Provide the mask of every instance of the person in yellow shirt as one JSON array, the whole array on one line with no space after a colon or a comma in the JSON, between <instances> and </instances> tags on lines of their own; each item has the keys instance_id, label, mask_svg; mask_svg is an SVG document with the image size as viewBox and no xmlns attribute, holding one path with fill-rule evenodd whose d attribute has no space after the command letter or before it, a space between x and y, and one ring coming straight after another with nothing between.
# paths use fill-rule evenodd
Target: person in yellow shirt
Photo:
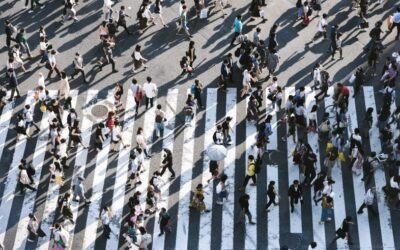
<instances>
[{"instance_id":1,"label":"person in yellow shirt","mask_svg":"<svg viewBox=\"0 0 400 250\"><path fill-rule=\"evenodd\" d=\"M244 181L243 186L239 189L242 191L244 191L250 179L254 180L253 181L253 183L249 185L256 186L256 165L253 154L248 156L248 161L247 174Z\"/></svg>"}]
</instances>

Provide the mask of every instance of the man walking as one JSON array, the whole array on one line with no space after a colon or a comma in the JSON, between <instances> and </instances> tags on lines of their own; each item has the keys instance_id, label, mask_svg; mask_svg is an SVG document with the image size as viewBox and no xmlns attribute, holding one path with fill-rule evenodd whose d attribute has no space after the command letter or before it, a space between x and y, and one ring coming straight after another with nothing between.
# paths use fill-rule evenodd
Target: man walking
<instances>
[{"instance_id":1,"label":"man walking","mask_svg":"<svg viewBox=\"0 0 400 250\"><path fill-rule=\"evenodd\" d=\"M245 215L247 215L249 222L252 225L256 224L256 223L252 221L252 215L249 210L249 202L250 196L247 194L243 194L239 199L240 209L241 207L241 212L240 214L238 223L241 223L244 218Z\"/></svg>"},{"instance_id":2,"label":"man walking","mask_svg":"<svg viewBox=\"0 0 400 250\"><path fill-rule=\"evenodd\" d=\"M5 23L5 27L6 41L6 45L9 49L11 45L11 41L15 41L13 42L17 41L12 37L15 32L16 32L16 28L13 26L9 20L6 20Z\"/></svg>"},{"instance_id":3,"label":"man walking","mask_svg":"<svg viewBox=\"0 0 400 250\"><path fill-rule=\"evenodd\" d=\"M119 71L115 69L115 61L113 58L113 54L112 49L115 45L115 43L110 41L104 41L105 44L104 51L106 59L106 61L104 62L99 62L96 66L95 64L94 68L99 67L99 70L102 71L102 69L105 65L110 64L112 65L112 73L115 73Z\"/></svg>"},{"instance_id":4,"label":"man walking","mask_svg":"<svg viewBox=\"0 0 400 250\"><path fill-rule=\"evenodd\" d=\"M237 15L236 19L235 17L233 28L234 28L234 35L230 45L233 46L236 39L240 34L241 36L243 26L242 21L242 17L241 15Z\"/></svg>"},{"instance_id":5,"label":"man walking","mask_svg":"<svg viewBox=\"0 0 400 250\"><path fill-rule=\"evenodd\" d=\"M370 212L375 215L377 215L378 214L373 207L374 202L375 198L376 190L373 186L372 188L368 189L366 193L365 192L364 201L363 203L358 210L357 214L362 214L365 207L367 207Z\"/></svg>"},{"instance_id":6,"label":"man walking","mask_svg":"<svg viewBox=\"0 0 400 250\"><path fill-rule=\"evenodd\" d=\"M298 204L299 198L300 200L300 202L303 203L302 190L301 185L300 187L299 182L298 180L294 180L292 185L289 187L288 191L288 195L290 203L291 209L291 213L295 212L294 211L294 204Z\"/></svg>"},{"instance_id":7,"label":"man walking","mask_svg":"<svg viewBox=\"0 0 400 250\"><path fill-rule=\"evenodd\" d=\"M253 183L249 185L255 186L257 185L256 181L256 177L255 168L256 167L254 157L253 155L249 155L248 158L248 163L247 174L244 181L243 185L240 189L240 191L244 191L250 179L254 180L253 181Z\"/></svg>"},{"instance_id":8,"label":"man walking","mask_svg":"<svg viewBox=\"0 0 400 250\"><path fill-rule=\"evenodd\" d=\"M160 226L160 232L158 236L162 236L164 234L164 230L165 231L170 219L170 216L166 209L166 208L162 207L160 212L159 214L159 218L158 222Z\"/></svg>"},{"instance_id":9,"label":"man walking","mask_svg":"<svg viewBox=\"0 0 400 250\"><path fill-rule=\"evenodd\" d=\"M117 30L119 26L122 26L126 32L127 32L129 36L130 35L132 34L127 27L126 17L131 17L129 16L125 13L125 6L121 6L120 8L118 21L117 26Z\"/></svg>"},{"instance_id":10,"label":"man walking","mask_svg":"<svg viewBox=\"0 0 400 250\"><path fill-rule=\"evenodd\" d=\"M31 7L29 11L28 12L28 13L32 13L34 9L35 6L35 2L40 8L41 9L42 9L46 6L38 1L40 0L30 0L31 2ZM27 8L29 3L29 0L26 0L25 3L25 8Z\"/></svg>"},{"instance_id":11,"label":"man walking","mask_svg":"<svg viewBox=\"0 0 400 250\"><path fill-rule=\"evenodd\" d=\"M20 92L18 88L18 82L15 71L11 68L7 70L7 76L9 80L9 85L12 90L11 91L11 95L8 101L12 101L14 97L15 91L17 94L17 98L21 97L20 94Z\"/></svg>"},{"instance_id":12,"label":"man walking","mask_svg":"<svg viewBox=\"0 0 400 250\"><path fill-rule=\"evenodd\" d=\"M73 61L74 68L74 72L75 73L71 74L71 79L75 79L74 78L78 73L82 73L81 74L84 79L84 83L88 83L88 81L86 79L85 72L83 64L83 59L79 52L76 52L75 55L75 57Z\"/></svg>"},{"instance_id":13,"label":"man walking","mask_svg":"<svg viewBox=\"0 0 400 250\"><path fill-rule=\"evenodd\" d=\"M31 107L28 103L25 107L23 112L25 121L25 128L28 135L28 129L32 126L34 126L36 130L36 132L37 134L40 130L40 128L34 123L33 118L33 110L32 112Z\"/></svg>"},{"instance_id":14,"label":"man walking","mask_svg":"<svg viewBox=\"0 0 400 250\"><path fill-rule=\"evenodd\" d=\"M157 95L158 90L156 84L152 82L152 78L151 77L147 77L147 82L144 83L142 88L144 92L146 100L146 110L148 109L149 103L152 108L153 106L153 100Z\"/></svg>"},{"instance_id":15,"label":"man walking","mask_svg":"<svg viewBox=\"0 0 400 250\"><path fill-rule=\"evenodd\" d=\"M391 33L395 26L397 29L397 34L395 39L398 40L399 40L400 32L400 6L398 6L396 10L396 12L393 16L393 26L392 24L390 31L389 29L389 33Z\"/></svg>"},{"instance_id":16,"label":"man walking","mask_svg":"<svg viewBox=\"0 0 400 250\"><path fill-rule=\"evenodd\" d=\"M85 193L84 182L85 178L82 176L78 176L80 177L75 178L73 188L73 201L78 202L82 201L86 204L84 205L87 206L92 202L86 198Z\"/></svg>"},{"instance_id":17,"label":"man walking","mask_svg":"<svg viewBox=\"0 0 400 250\"><path fill-rule=\"evenodd\" d=\"M336 237L334 238L330 244L330 245L340 238L345 239L347 240L348 244L349 245L353 245L352 241L351 240L351 236L349 231L350 227L351 224L355 224L354 223L351 216L347 216L343 221L341 226L340 228L336 230Z\"/></svg>"}]
</instances>

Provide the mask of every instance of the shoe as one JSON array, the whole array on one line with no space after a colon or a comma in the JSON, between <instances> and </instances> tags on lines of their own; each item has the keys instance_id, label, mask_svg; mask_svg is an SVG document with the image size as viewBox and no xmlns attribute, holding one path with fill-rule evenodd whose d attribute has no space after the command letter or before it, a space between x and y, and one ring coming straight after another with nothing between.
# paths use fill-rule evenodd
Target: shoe
<instances>
[{"instance_id":1,"label":"shoe","mask_svg":"<svg viewBox=\"0 0 400 250\"><path fill-rule=\"evenodd\" d=\"M357 214L363 214L363 211L358 211Z\"/></svg>"},{"instance_id":2,"label":"shoe","mask_svg":"<svg viewBox=\"0 0 400 250\"><path fill-rule=\"evenodd\" d=\"M257 186L257 184L256 183L252 183L249 185L253 186Z\"/></svg>"},{"instance_id":3,"label":"shoe","mask_svg":"<svg viewBox=\"0 0 400 250\"><path fill-rule=\"evenodd\" d=\"M294 208L292 208L291 211L292 214L294 212Z\"/></svg>"},{"instance_id":4,"label":"shoe","mask_svg":"<svg viewBox=\"0 0 400 250\"><path fill-rule=\"evenodd\" d=\"M270 209L265 209L266 212L270 212Z\"/></svg>"},{"instance_id":5,"label":"shoe","mask_svg":"<svg viewBox=\"0 0 400 250\"><path fill-rule=\"evenodd\" d=\"M33 10L32 9L27 12L29 13L33 13Z\"/></svg>"},{"instance_id":6,"label":"shoe","mask_svg":"<svg viewBox=\"0 0 400 250\"><path fill-rule=\"evenodd\" d=\"M173 176L169 177L169 179L174 179L175 177L176 176Z\"/></svg>"},{"instance_id":7,"label":"shoe","mask_svg":"<svg viewBox=\"0 0 400 250\"><path fill-rule=\"evenodd\" d=\"M252 225L255 225L256 223L252 221L248 222Z\"/></svg>"},{"instance_id":8,"label":"shoe","mask_svg":"<svg viewBox=\"0 0 400 250\"><path fill-rule=\"evenodd\" d=\"M159 235L158 233L158 236L162 236L163 234L164 233L160 233Z\"/></svg>"},{"instance_id":9,"label":"shoe","mask_svg":"<svg viewBox=\"0 0 400 250\"><path fill-rule=\"evenodd\" d=\"M46 8L45 7L45 5L43 5L39 8L42 9Z\"/></svg>"},{"instance_id":10,"label":"shoe","mask_svg":"<svg viewBox=\"0 0 400 250\"><path fill-rule=\"evenodd\" d=\"M112 73L117 73L119 71L117 70L113 70Z\"/></svg>"}]
</instances>

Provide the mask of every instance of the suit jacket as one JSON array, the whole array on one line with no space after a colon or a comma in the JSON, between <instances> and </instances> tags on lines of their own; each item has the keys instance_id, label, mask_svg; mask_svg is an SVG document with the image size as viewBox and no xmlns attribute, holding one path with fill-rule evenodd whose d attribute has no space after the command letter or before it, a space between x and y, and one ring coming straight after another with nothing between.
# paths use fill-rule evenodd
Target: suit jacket
<instances>
[{"instance_id":1,"label":"suit jacket","mask_svg":"<svg viewBox=\"0 0 400 250\"><path fill-rule=\"evenodd\" d=\"M288 196L294 199L298 199L302 197L302 189L300 185L299 184L296 192L295 188L293 184L289 187L288 192Z\"/></svg>"}]
</instances>

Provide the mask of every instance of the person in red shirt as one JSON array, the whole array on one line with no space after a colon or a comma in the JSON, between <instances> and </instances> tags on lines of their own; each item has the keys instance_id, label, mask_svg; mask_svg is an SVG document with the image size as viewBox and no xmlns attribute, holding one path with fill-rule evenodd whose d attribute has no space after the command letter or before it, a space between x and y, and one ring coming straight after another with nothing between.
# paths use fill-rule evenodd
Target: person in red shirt
<instances>
[{"instance_id":1,"label":"person in red shirt","mask_svg":"<svg viewBox=\"0 0 400 250\"><path fill-rule=\"evenodd\" d=\"M348 105L348 98L350 93L349 88L341 83L337 83L338 93L338 95L335 104L336 104L340 107L342 107L344 104L346 108Z\"/></svg>"}]
</instances>

